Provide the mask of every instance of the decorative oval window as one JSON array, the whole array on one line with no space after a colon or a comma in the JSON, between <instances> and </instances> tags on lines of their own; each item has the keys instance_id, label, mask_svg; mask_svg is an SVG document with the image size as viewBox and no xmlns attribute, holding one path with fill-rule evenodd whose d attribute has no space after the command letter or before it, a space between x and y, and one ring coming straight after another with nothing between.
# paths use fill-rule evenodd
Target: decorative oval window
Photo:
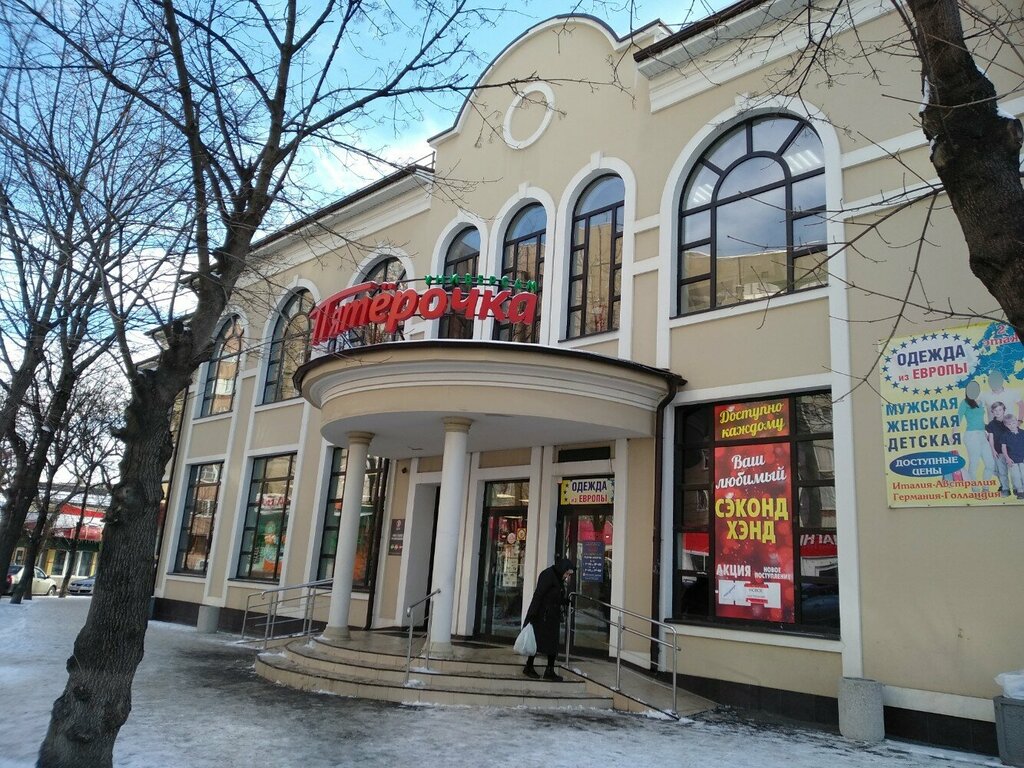
<instances>
[{"instance_id":1,"label":"decorative oval window","mask_svg":"<svg viewBox=\"0 0 1024 768\"><path fill-rule=\"evenodd\" d=\"M523 149L536 142L547 128L554 113L554 93L550 86L545 83L538 82L527 85L515 97L506 111L503 126L503 138L507 145L514 149ZM520 135L526 138L515 138Z\"/></svg>"}]
</instances>

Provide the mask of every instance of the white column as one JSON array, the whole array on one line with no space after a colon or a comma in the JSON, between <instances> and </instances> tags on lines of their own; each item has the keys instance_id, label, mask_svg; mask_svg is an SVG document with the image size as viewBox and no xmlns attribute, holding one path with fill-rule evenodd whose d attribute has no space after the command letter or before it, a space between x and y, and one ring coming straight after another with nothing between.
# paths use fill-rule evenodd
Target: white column
<instances>
[{"instance_id":1,"label":"white column","mask_svg":"<svg viewBox=\"0 0 1024 768\"><path fill-rule=\"evenodd\" d=\"M322 636L331 640L340 640L349 638L348 621L352 588L352 580L369 445L373 433L352 432L347 435L348 443L345 479L334 569L328 624Z\"/></svg>"},{"instance_id":2,"label":"white column","mask_svg":"<svg viewBox=\"0 0 1024 768\"><path fill-rule=\"evenodd\" d=\"M465 488L468 469L468 432L472 421L462 418L450 417L444 419L445 435L437 528L432 579L433 588L442 590L432 601L430 625L430 652L445 653L451 651L451 631L454 602L454 592L458 547L465 495Z\"/></svg>"}]
</instances>

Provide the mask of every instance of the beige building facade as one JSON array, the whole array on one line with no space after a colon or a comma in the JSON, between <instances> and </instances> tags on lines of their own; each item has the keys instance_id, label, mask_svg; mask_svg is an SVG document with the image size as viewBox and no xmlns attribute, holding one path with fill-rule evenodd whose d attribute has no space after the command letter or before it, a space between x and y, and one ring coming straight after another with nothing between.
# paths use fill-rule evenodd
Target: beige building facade
<instances>
[{"instance_id":1,"label":"beige building facade","mask_svg":"<svg viewBox=\"0 0 1024 768\"><path fill-rule=\"evenodd\" d=\"M970 273L963 238L944 198L904 205L915 193L937 183L916 118L920 76L896 51L874 55L875 83L863 58L850 57L829 74L812 65L799 97L786 96L780 79L807 41L796 3L776 2L731 11L674 35L657 22L623 40L591 17L554 18L523 33L491 63L452 128L433 138L434 164L398 172L260 243L258 272L237 293L214 354L190 392L172 471L156 589L156 617L195 621L201 614L236 628L250 595L281 586L327 581L317 617L328 634L404 626L407 607L434 590L430 642L439 651L468 637L512 644L539 573L562 553L574 560L580 607L610 618L616 607L671 623L678 634L681 685L718 701L772 709L807 720L835 723L843 678L878 681L889 733L992 752L994 675L1023 666L1024 606L1012 597L1024 524L1024 504L987 461L975 466L961 406L969 379L991 388L991 374L976 351L968 369L929 369L921 344L964 327L999 332L994 302ZM944 378L942 400L907 390L905 411L951 407L957 421L897 423L886 377L896 362ZM839 48L898 35L900 20L879 2L857 2L835 39ZM904 498L902 470L967 489L963 500ZM607 654L616 640L600 620L579 617L572 641L581 653ZM645 669L670 670L667 654L647 641L626 640L623 658ZM1008 67L989 70L1000 93L1021 93ZM1020 95L1003 101L1004 112L1024 113ZM965 364L936 345L941 364ZM1006 388L1023 386L1010 366Z\"/></svg>"}]
</instances>

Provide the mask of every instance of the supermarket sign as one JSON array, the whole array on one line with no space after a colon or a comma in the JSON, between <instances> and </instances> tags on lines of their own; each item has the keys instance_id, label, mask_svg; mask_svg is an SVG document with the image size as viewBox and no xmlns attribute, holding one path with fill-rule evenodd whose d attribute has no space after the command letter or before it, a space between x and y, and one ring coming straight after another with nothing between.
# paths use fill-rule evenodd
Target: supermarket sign
<instances>
[{"instance_id":1,"label":"supermarket sign","mask_svg":"<svg viewBox=\"0 0 1024 768\"><path fill-rule=\"evenodd\" d=\"M536 281L522 281L504 277L466 274L430 276L425 277L426 289L422 291L406 288L401 283L368 281L337 292L316 306L310 314L312 325L311 343L318 346L351 330L370 325L381 325L387 333L393 333L409 318L437 319L447 314L461 315L469 319L494 318L497 322L533 324L536 318L538 294Z\"/></svg>"}]
</instances>

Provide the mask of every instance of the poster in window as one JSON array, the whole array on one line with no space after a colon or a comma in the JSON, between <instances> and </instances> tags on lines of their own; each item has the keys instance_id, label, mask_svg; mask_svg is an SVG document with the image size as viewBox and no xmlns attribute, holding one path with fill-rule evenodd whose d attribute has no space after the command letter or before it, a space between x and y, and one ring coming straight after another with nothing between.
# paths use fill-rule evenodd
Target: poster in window
<instances>
[{"instance_id":1,"label":"poster in window","mask_svg":"<svg viewBox=\"0 0 1024 768\"><path fill-rule=\"evenodd\" d=\"M790 443L782 442L767 444L720 446L715 449L715 488L714 515L716 612L719 617L786 623L795 622L795 605Z\"/></svg>"},{"instance_id":2,"label":"poster in window","mask_svg":"<svg viewBox=\"0 0 1024 768\"><path fill-rule=\"evenodd\" d=\"M1004 323L984 323L892 339L883 349L880 365L880 385L887 494L889 507L924 507L1021 504L1024 495L1024 351L1013 329Z\"/></svg>"},{"instance_id":3,"label":"poster in window","mask_svg":"<svg viewBox=\"0 0 1024 768\"><path fill-rule=\"evenodd\" d=\"M602 583L604 579L605 559L605 543L601 541L583 541L579 567L581 581L586 582Z\"/></svg>"},{"instance_id":4,"label":"poster in window","mask_svg":"<svg viewBox=\"0 0 1024 768\"><path fill-rule=\"evenodd\" d=\"M405 519L391 519L388 543L388 556L401 555L403 551L405 524Z\"/></svg>"},{"instance_id":5,"label":"poster in window","mask_svg":"<svg viewBox=\"0 0 1024 768\"><path fill-rule=\"evenodd\" d=\"M716 442L786 436L790 434L789 399L776 399L772 400L718 405L714 408L714 433Z\"/></svg>"}]
</instances>

